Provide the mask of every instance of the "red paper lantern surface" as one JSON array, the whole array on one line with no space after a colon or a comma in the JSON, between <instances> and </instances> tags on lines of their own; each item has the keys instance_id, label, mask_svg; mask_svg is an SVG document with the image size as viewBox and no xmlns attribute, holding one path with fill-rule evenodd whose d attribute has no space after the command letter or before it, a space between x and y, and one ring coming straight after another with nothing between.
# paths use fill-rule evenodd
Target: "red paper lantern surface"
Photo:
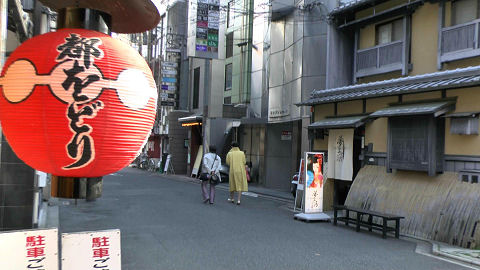
<instances>
[{"instance_id":1,"label":"red paper lantern surface","mask_svg":"<svg viewBox=\"0 0 480 270\"><path fill-rule=\"evenodd\" d=\"M3 131L14 152L27 164L38 170L60 176L75 177L98 177L120 170L132 162L147 139L155 119L157 96L156 86L147 63L137 52L126 44L99 32L81 29L64 29L35 37L25 42L13 52L6 62L1 74L0 119Z\"/></svg>"}]
</instances>

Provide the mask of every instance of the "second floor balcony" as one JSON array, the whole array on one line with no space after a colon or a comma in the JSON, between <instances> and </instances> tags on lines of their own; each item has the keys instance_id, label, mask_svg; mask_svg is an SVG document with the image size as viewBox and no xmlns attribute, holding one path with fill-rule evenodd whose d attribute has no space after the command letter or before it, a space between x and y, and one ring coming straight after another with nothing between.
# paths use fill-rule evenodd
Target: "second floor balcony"
<instances>
[{"instance_id":1,"label":"second floor balcony","mask_svg":"<svg viewBox=\"0 0 480 270\"><path fill-rule=\"evenodd\" d=\"M475 20L470 22L449 27L442 28L440 31L440 39L441 41L439 45L439 59L441 63L457 60L478 56L480 56L479 35L480 27L479 29L480 20Z\"/></svg>"},{"instance_id":2,"label":"second floor balcony","mask_svg":"<svg viewBox=\"0 0 480 270\"><path fill-rule=\"evenodd\" d=\"M355 74L356 78L395 71L403 70L404 48L404 41L402 40L392 42L365 49L357 50L355 57L356 61L355 70Z\"/></svg>"}]
</instances>

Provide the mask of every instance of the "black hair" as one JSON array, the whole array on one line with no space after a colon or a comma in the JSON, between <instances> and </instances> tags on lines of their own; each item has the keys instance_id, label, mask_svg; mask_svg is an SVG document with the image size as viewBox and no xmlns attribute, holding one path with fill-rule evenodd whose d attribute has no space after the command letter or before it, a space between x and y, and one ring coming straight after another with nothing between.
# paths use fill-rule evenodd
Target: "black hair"
<instances>
[{"instance_id":1,"label":"black hair","mask_svg":"<svg viewBox=\"0 0 480 270\"><path fill-rule=\"evenodd\" d=\"M238 142L234 141L235 142L232 142L231 146L234 147L239 147L239 146Z\"/></svg>"},{"instance_id":2,"label":"black hair","mask_svg":"<svg viewBox=\"0 0 480 270\"><path fill-rule=\"evenodd\" d=\"M214 145L210 145L209 148L209 152L212 153L216 153L216 146Z\"/></svg>"}]
</instances>

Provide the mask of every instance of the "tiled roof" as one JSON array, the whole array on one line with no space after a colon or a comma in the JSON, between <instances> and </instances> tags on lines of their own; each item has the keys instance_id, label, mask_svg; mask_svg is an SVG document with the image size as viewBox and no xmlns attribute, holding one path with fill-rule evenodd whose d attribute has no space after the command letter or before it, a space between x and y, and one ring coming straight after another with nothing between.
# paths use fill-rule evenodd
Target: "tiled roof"
<instances>
[{"instance_id":1,"label":"tiled roof","mask_svg":"<svg viewBox=\"0 0 480 270\"><path fill-rule=\"evenodd\" d=\"M341 87L322 90L313 90L310 97L307 101L297 104L298 105L312 105L359 99L404 94L425 92L437 90L466 87L480 85L480 66L474 66L460 69L450 70L395 79L362 84L353 85Z\"/></svg>"},{"instance_id":2,"label":"tiled roof","mask_svg":"<svg viewBox=\"0 0 480 270\"><path fill-rule=\"evenodd\" d=\"M323 128L327 129L332 128L344 128L351 127L355 128L362 125L363 123L362 119L363 120L367 118L367 114L362 116L338 117L336 118L328 118L320 120L309 125L308 128L312 129Z\"/></svg>"},{"instance_id":3,"label":"tiled roof","mask_svg":"<svg viewBox=\"0 0 480 270\"><path fill-rule=\"evenodd\" d=\"M453 110L455 106L455 101L440 101L438 102L410 104L404 105L392 106L376 111L368 116L372 118L395 116L403 116L414 115L431 114L444 113L448 111Z\"/></svg>"},{"instance_id":4,"label":"tiled roof","mask_svg":"<svg viewBox=\"0 0 480 270\"><path fill-rule=\"evenodd\" d=\"M331 17L332 16L350 9L354 9L359 6L366 4L370 2L375 2L372 0L354 0L346 2L345 3L333 9L330 13Z\"/></svg>"}]
</instances>

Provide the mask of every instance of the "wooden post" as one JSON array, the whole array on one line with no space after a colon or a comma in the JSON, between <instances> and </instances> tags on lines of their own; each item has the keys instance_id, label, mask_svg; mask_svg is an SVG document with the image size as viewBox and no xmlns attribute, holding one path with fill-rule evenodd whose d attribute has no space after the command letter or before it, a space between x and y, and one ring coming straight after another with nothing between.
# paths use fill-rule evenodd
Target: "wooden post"
<instances>
[{"instance_id":1,"label":"wooden post","mask_svg":"<svg viewBox=\"0 0 480 270\"><path fill-rule=\"evenodd\" d=\"M443 66L441 59L442 51L442 30L445 26L445 1L443 0L439 2L439 9L438 28L438 39L437 58L437 69L440 70L444 67Z\"/></svg>"}]
</instances>

